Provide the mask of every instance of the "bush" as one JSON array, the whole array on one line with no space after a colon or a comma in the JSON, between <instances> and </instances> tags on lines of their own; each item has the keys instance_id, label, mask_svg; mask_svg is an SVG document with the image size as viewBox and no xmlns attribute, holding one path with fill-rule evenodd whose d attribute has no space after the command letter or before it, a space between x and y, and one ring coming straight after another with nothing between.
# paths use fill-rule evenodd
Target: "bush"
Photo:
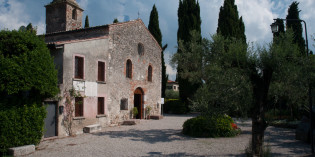
<instances>
[{"instance_id":1,"label":"bush","mask_svg":"<svg viewBox=\"0 0 315 157\"><path fill-rule=\"evenodd\" d=\"M168 102L167 100L163 106L163 109L164 113L180 114L183 114L187 112L185 111L187 111L185 106L184 103L179 100L168 100Z\"/></svg>"},{"instance_id":2,"label":"bush","mask_svg":"<svg viewBox=\"0 0 315 157\"><path fill-rule=\"evenodd\" d=\"M166 90L165 93L165 98L168 99L179 99L179 92L177 91L170 90Z\"/></svg>"},{"instance_id":3,"label":"bush","mask_svg":"<svg viewBox=\"0 0 315 157\"><path fill-rule=\"evenodd\" d=\"M46 110L44 106L39 106L34 104L34 105L19 107L13 107L9 109L3 110L0 111L0 154L5 154L8 148L26 145L35 144L39 144L40 141L43 135L44 127L44 120L46 116Z\"/></svg>"},{"instance_id":4,"label":"bush","mask_svg":"<svg viewBox=\"0 0 315 157\"><path fill-rule=\"evenodd\" d=\"M235 136L240 133L240 129L236 129L237 127L231 117L230 117L226 115L221 115L217 116L208 117L204 116L198 116L198 117L187 120L183 125L183 134L194 137L230 137Z\"/></svg>"}]
</instances>

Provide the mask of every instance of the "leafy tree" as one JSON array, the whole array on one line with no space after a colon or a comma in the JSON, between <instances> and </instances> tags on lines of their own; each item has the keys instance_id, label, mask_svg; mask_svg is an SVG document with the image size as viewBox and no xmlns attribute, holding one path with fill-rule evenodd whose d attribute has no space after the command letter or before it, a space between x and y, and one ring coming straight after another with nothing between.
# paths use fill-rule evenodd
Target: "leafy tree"
<instances>
[{"instance_id":1,"label":"leafy tree","mask_svg":"<svg viewBox=\"0 0 315 157\"><path fill-rule=\"evenodd\" d=\"M34 28L30 22L25 28L25 26L21 26L19 29L19 31L26 31L36 34L37 33L36 28L35 26Z\"/></svg>"},{"instance_id":2,"label":"leafy tree","mask_svg":"<svg viewBox=\"0 0 315 157\"><path fill-rule=\"evenodd\" d=\"M239 18L237 7L235 4L235 0L224 0L224 3L222 7L221 5L218 22L217 33L220 34L226 38L235 38L241 40L243 40L246 44L245 26L242 17Z\"/></svg>"},{"instance_id":3,"label":"leafy tree","mask_svg":"<svg viewBox=\"0 0 315 157\"><path fill-rule=\"evenodd\" d=\"M301 53L306 55L305 46L305 41L302 35L303 31L302 25L300 21L294 21L296 20L300 20L299 14L300 12L299 7L298 9L299 2L293 1L288 10L288 14L286 18L287 20L287 24L286 22L287 27L292 29L294 33L294 43L298 44L299 48L301 52Z\"/></svg>"},{"instance_id":4,"label":"leafy tree","mask_svg":"<svg viewBox=\"0 0 315 157\"><path fill-rule=\"evenodd\" d=\"M89 19L87 14L86 16L85 21L85 28L89 28L90 27L89 23Z\"/></svg>"},{"instance_id":5,"label":"leafy tree","mask_svg":"<svg viewBox=\"0 0 315 157\"><path fill-rule=\"evenodd\" d=\"M119 23L119 22L117 18L115 18L113 22L114 23Z\"/></svg>"},{"instance_id":6,"label":"leafy tree","mask_svg":"<svg viewBox=\"0 0 315 157\"><path fill-rule=\"evenodd\" d=\"M314 60L309 60L304 56L300 55L297 45L293 44L293 34L288 30L286 34L282 34L276 38L274 42L266 47L249 47L243 41L235 39L227 39L219 35L214 35L211 40L204 39L200 45L197 41L200 37L193 32L191 42L187 43L179 42L179 48L182 53L173 55L172 64L181 62L194 70L194 65L203 67L194 71L189 70L181 71L180 75L192 82L201 78L204 82L201 88L198 89L192 102L194 108L208 115L215 114L222 114L231 112L245 112L250 111L250 115L252 119L252 143L253 155L259 156L262 152L264 132L267 125L264 116L265 111L268 104L268 97L270 97L270 87L278 84L282 84L276 88L283 91L283 93L288 91L285 87L287 80L298 83L292 84L290 88L299 87L300 85L307 86L307 78L300 80L301 76L305 75L307 71L310 72L314 67ZM293 101L298 99L296 95L298 91L294 91L285 94ZM310 78L314 78L314 74L309 72ZM303 92L302 97L308 94ZM184 59L191 56L190 60ZM200 65L200 57L203 62Z\"/></svg>"},{"instance_id":7,"label":"leafy tree","mask_svg":"<svg viewBox=\"0 0 315 157\"><path fill-rule=\"evenodd\" d=\"M180 0L179 2L178 15L178 24L179 26L177 34L178 46L180 42L185 43L186 43L190 42L191 38L191 36L190 32L194 30L199 34L200 34L201 34L201 26L200 9L199 2L195 0ZM191 99L196 90L198 89L201 84L201 80L198 80L194 82L187 81L189 80L183 76L181 76L182 72L186 70L187 69L187 65L181 62L178 62L177 67L177 72L180 74L177 76L177 80L179 84L180 88L180 97L183 102L185 102L187 109L188 107L188 99ZM178 49L177 53L179 54L181 53L181 49ZM199 38L198 42L201 42L201 35L200 35L200 40ZM186 58L188 60L192 58ZM195 69L190 69L193 70L197 70Z\"/></svg>"},{"instance_id":8,"label":"leafy tree","mask_svg":"<svg viewBox=\"0 0 315 157\"><path fill-rule=\"evenodd\" d=\"M1 71L0 80L0 105L9 105L11 106L15 105L34 104L32 103L40 104L44 99L55 96L58 92L57 81L57 72L55 69L54 63L46 44L43 39L28 31L6 31L2 30L0 33L0 73Z\"/></svg>"},{"instance_id":9,"label":"leafy tree","mask_svg":"<svg viewBox=\"0 0 315 157\"><path fill-rule=\"evenodd\" d=\"M150 20L149 23L148 28L151 33L155 38L159 45L162 47L162 34L159 25L159 18L157 9L155 5L154 5L151 12L150 16ZM161 83L162 89L160 90L162 90L161 94L164 99L165 96L166 85L168 77L166 74L166 68L164 58L164 51L167 47L167 43L162 49L163 50L161 54L162 66L162 85Z\"/></svg>"}]
</instances>

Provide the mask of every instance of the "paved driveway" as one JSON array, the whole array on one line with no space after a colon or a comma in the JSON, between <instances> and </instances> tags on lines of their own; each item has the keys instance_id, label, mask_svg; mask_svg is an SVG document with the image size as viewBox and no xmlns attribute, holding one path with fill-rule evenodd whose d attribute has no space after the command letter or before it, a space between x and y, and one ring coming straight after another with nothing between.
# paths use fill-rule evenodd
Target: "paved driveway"
<instances>
[{"instance_id":1,"label":"paved driveway","mask_svg":"<svg viewBox=\"0 0 315 157\"><path fill-rule=\"evenodd\" d=\"M103 128L101 132L90 134L84 134L73 137L44 141L39 145L37 151L29 156L47 157L58 156L116 156L200 156L244 156L244 148L248 145L251 134L251 122L247 121L243 122L239 121L237 123L243 130L241 135L233 138L193 138L182 135L181 132L183 122L193 116L187 116L167 115L163 119L158 121L154 120L143 120L140 124L133 126L120 126ZM275 127L268 127L266 134L266 142L270 145L274 156L306 156L310 151L310 146L298 141L294 141L294 130L274 128Z\"/></svg>"}]
</instances>

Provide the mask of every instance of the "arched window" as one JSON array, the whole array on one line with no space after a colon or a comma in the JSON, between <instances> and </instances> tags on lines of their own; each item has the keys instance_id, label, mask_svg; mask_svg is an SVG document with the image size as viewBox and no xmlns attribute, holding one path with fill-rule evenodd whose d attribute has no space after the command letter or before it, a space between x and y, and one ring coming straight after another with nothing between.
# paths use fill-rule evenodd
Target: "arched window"
<instances>
[{"instance_id":1,"label":"arched window","mask_svg":"<svg viewBox=\"0 0 315 157\"><path fill-rule=\"evenodd\" d=\"M77 13L76 9L73 9L72 14L72 19L75 20L77 19Z\"/></svg>"},{"instance_id":2,"label":"arched window","mask_svg":"<svg viewBox=\"0 0 315 157\"><path fill-rule=\"evenodd\" d=\"M132 63L128 58L126 65L126 77L128 78L132 78Z\"/></svg>"},{"instance_id":3,"label":"arched window","mask_svg":"<svg viewBox=\"0 0 315 157\"><path fill-rule=\"evenodd\" d=\"M138 46L138 54L141 56L145 55L144 54L144 47L142 43L139 43Z\"/></svg>"},{"instance_id":4,"label":"arched window","mask_svg":"<svg viewBox=\"0 0 315 157\"><path fill-rule=\"evenodd\" d=\"M148 70L148 81L152 82L152 67L153 66L149 65Z\"/></svg>"}]
</instances>

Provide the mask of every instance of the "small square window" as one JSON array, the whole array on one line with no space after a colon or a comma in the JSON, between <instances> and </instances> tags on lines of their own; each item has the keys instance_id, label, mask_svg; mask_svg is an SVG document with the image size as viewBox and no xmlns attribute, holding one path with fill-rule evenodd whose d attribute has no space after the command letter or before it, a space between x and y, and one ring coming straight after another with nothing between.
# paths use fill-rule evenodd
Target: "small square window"
<instances>
[{"instance_id":1,"label":"small square window","mask_svg":"<svg viewBox=\"0 0 315 157\"><path fill-rule=\"evenodd\" d=\"M127 98L123 98L122 100L121 98L120 109L121 110L128 110L128 99Z\"/></svg>"}]
</instances>

